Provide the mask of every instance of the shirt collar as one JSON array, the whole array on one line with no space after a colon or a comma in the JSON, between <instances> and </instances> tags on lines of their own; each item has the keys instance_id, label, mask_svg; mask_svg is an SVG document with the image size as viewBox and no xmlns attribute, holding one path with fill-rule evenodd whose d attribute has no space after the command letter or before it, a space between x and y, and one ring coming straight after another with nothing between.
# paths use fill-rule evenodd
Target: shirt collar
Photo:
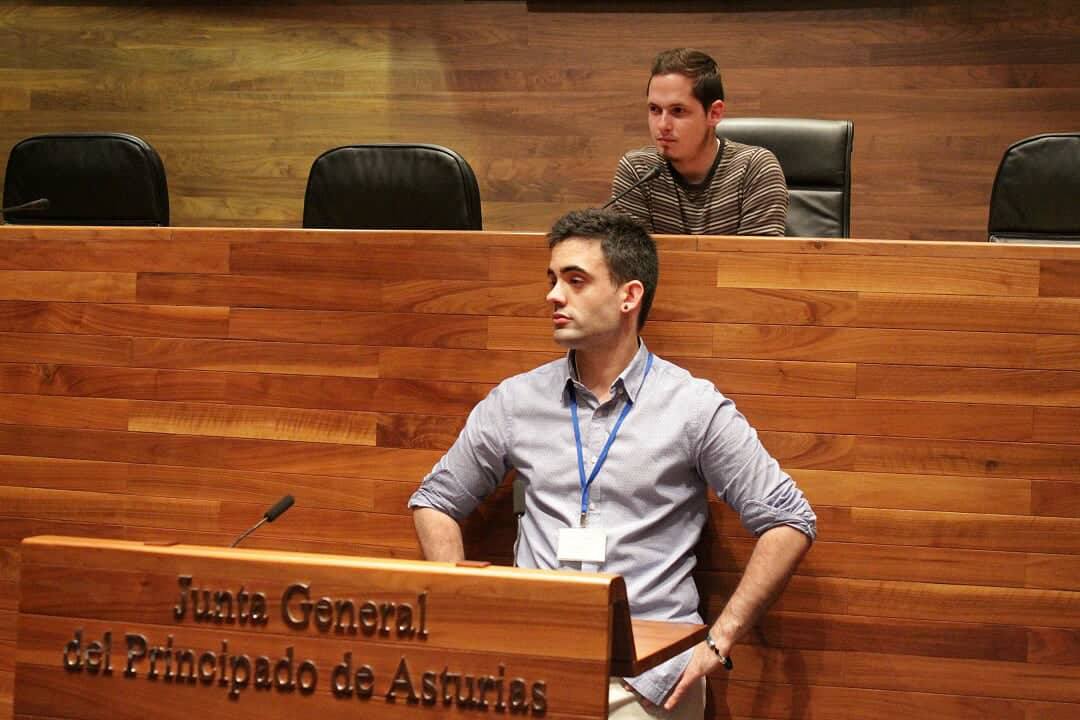
<instances>
[{"instance_id":1,"label":"shirt collar","mask_svg":"<svg viewBox=\"0 0 1080 720\"><path fill-rule=\"evenodd\" d=\"M637 351L631 361L615 380L610 387L613 397L621 385L631 402L636 402L636 395L641 388L648 357L650 353L644 341L639 337ZM572 385L584 388L579 379L574 358L575 350L569 350L566 357L566 376L564 384L564 391Z\"/></svg>"}]
</instances>

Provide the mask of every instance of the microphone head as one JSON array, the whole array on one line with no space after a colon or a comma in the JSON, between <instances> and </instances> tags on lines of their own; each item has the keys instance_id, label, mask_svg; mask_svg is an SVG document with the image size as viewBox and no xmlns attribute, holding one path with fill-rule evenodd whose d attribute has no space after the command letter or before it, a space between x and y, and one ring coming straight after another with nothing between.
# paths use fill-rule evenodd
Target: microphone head
<instances>
[{"instance_id":1,"label":"microphone head","mask_svg":"<svg viewBox=\"0 0 1080 720\"><path fill-rule=\"evenodd\" d=\"M283 497L263 514L267 522L272 522L294 505L294 499L291 494Z\"/></svg>"}]
</instances>

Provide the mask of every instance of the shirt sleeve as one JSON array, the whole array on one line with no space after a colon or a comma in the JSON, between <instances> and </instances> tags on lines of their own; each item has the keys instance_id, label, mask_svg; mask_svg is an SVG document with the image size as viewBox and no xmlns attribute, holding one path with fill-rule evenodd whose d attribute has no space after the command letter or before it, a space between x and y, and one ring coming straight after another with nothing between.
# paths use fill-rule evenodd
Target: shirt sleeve
<instances>
[{"instance_id":1,"label":"shirt sleeve","mask_svg":"<svg viewBox=\"0 0 1080 720\"><path fill-rule=\"evenodd\" d=\"M816 517L808 501L792 479L762 445L755 430L735 407L734 403L713 388L702 415L705 421L696 445L698 470L722 500L729 504L739 515L742 523L750 532L759 535L774 527L788 525L802 532L812 540L816 537Z\"/></svg>"},{"instance_id":2,"label":"shirt sleeve","mask_svg":"<svg viewBox=\"0 0 1080 720\"><path fill-rule=\"evenodd\" d=\"M643 186L640 186L631 191L614 203L613 209L630 216L645 226L648 232L653 233L654 229L651 215ZM619 161L612 184L612 198L630 187L641 178L625 154Z\"/></svg>"},{"instance_id":3,"label":"shirt sleeve","mask_svg":"<svg viewBox=\"0 0 1080 720\"><path fill-rule=\"evenodd\" d=\"M781 166L773 153L762 148L751 159L744 179L743 198L737 234L755 236L784 236L789 200L788 190Z\"/></svg>"},{"instance_id":4,"label":"shirt sleeve","mask_svg":"<svg viewBox=\"0 0 1080 720\"><path fill-rule=\"evenodd\" d=\"M429 507L440 511L460 521L469 515L489 493L494 490L509 469L508 449L511 445L509 413L506 404L510 399L501 384L491 391L488 396L474 407L456 441L422 481L419 487L409 500L409 508Z\"/></svg>"}]
</instances>

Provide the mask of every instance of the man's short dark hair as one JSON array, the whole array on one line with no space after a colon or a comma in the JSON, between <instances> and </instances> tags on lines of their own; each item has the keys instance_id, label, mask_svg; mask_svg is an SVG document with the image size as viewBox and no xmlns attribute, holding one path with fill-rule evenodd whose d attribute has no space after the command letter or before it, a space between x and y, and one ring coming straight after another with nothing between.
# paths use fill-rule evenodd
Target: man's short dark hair
<instances>
[{"instance_id":1,"label":"man's short dark hair","mask_svg":"<svg viewBox=\"0 0 1080 720\"><path fill-rule=\"evenodd\" d=\"M651 71L650 80L657 75L680 74L689 78L693 85L693 94L701 103L707 114L714 101L724 101L724 91L721 76L716 62L707 54L698 50L687 48L677 48L660 52L654 59Z\"/></svg>"},{"instance_id":2,"label":"man's short dark hair","mask_svg":"<svg viewBox=\"0 0 1080 720\"><path fill-rule=\"evenodd\" d=\"M602 252L609 272L615 285L620 285L632 280L640 280L644 289L638 321L638 330L644 325L650 310L658 281L658 257L655 243L643 225L630 216L611 210L586 209L569 212L556 221L547 237L550 249L570 238L600 239Z\"/></svg>"}]
</instances>

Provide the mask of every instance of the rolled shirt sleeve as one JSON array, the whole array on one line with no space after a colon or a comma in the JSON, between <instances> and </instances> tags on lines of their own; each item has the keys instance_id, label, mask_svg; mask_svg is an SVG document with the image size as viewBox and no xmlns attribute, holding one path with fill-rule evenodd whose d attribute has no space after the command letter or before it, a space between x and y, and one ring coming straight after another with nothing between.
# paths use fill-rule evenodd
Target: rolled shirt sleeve
<instances>
[{"instance_id":1,"label":"rolled shirt sleeve","mask_svg":"<svg viewBox=\"0 0 1080 720\"><path fill-rule=\"evenodd\" d=\"M510 399L501 384L473 408L460 434L450 449L436 464L407 503L410 509L426 507L441 511L458 521L464 520L499 483L509 469L507 453L511 443L512 422L506 406Z\"/></svg>"},{"instance_id":2,"label":"rolled shirt sleeve","mask_svg":"<svg viewBox=\"0 0 1080 720\"><path fill-rule=\"evenodd\" d=\"M699 436L697 457L698 471L720 497L737 512L744 527L757 536L774 527L788 525L802 532L812 540L816 538L816 517L805 496L792 479L762 445L755 430L735 407L734 403L714 389L705 400L713 406Z\"/></svg>"}]
</instances>

